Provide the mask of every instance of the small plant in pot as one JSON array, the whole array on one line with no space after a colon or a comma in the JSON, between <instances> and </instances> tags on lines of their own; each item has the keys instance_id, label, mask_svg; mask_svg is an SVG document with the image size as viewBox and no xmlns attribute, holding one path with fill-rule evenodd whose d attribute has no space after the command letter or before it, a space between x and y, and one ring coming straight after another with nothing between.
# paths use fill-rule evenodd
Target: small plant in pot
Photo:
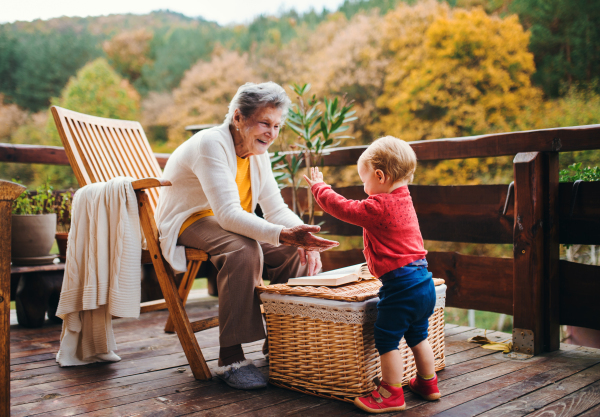
<instances>
[{"instance_id":1,"label":"small plant in pot","mask_svg":"<svg viewBox=\"0 0 600 417\"><path fill-rule=\"evenodd\" d=\"M54 242L57 222L55 199L52 187L47 184L38 188L33 196L28 190L23 193L14 201L12 215L11 258L13 265L39 265L52 263L55 257L49 254Z\"/></svg>"},{"instance_id":2,"label":"small plant in pot","mask_svg":"<svg viewBox=\"0 0 600 417\"><path fill-rule=\"evenodd\" d=\"M67 244L71 221L71 210L73 195L73 189L59 194L57 205L57 216L58 214L56 234L55 235L59 251L59 258L61 262L65 262L66 258Z\"/></svg>"}]
</instances>

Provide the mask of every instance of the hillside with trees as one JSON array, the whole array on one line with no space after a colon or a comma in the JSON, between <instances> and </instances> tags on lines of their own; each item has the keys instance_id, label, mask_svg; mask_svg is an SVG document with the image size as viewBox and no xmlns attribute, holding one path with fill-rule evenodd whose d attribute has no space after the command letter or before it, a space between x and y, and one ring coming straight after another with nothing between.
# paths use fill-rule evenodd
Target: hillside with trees
<instances>
[{"instance_id":1,"label":"hillside with trees","mask_svg":"<svg viewBox=\"0 0 600 417\"><path fill-rule=\"evenodd\" d=\"M144 15L116 15L82 18L63 18L0 25L0 142L59 144L47 109L53 103L94 115L141 120L155 150L168 153L189 137L185 125L222 122L228 103L240 83L272 80L286 86L293 83L310 83L316 96L344 97L353 101L357 119L343 145L365 144L384 134L394 134L409 141L584 124L600 123L600 1L532 0L346 0L338 10L301 13L292 10L273 15L263 15L244 25L221 26L216 23L164 10ZM506 182L511 174L505 159L431 163L415 180L424 183L451 181L457 183ZM74 183L71 176L57 168L0 164L0 175L4 178L18 177L34 186L52 175L63 188ZM577 159L586 164L598 159L597 152L564 156L563 166ZM281 139L290 143L296 139L286 130Z\"/></svg>"}]
</instances>

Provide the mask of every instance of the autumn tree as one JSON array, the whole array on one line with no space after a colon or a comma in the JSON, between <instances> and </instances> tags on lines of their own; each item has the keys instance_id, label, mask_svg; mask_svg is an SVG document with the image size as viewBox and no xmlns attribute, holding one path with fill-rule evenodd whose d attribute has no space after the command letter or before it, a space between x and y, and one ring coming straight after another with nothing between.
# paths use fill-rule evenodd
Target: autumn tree
<instances>
[{"instance_id":1,"label":"autumn tree","mask_svg":"<svg viewBox=\"0 0 600 417\"><path fill-rule=\"evenodd\" d=\"M527 49L529 34L523 30L515 15L503 19L488 16L480 8L468 12L463 10L443 11L426 30L423 45L416 45L411 54L394 59L388 68L389 77L386 81L385 91L378 103L383 113L378 129L411 140L461 136L511 130L526 107L536 107L541 93L531 85L530 78L534 71L533 55Z\"/></svg>"},{"instance_id":2,"label":"autumn tree","mask_svg":"<svg viewBox=\"0 0 600 417\"><path fill-rule=\"evenodd\" d=\"M173 91L173 104L165 110L156 122L156 124L168 125L169 148L173 149L180 144L189 136L185 130L186 125L209 123L222 123L228 110L228 105L239 87L247 82L262 82L248 64L247 54L240 54L236 52L219 49L214 52L211 62L198 61L185 75L178 88Z\"/></svg>"},{"instance_id":3,"label":"autumn tree","mask_svg":"<svg viewBox=\"0 0 600 417\"><path fill-rule=\"evenodd\" d=\"M108 41L103 42L103 49L113 67L122 74L126 76L131 82L135 82L141 75L142 69L145 65L150 65L152 61L149 59L150 43L153 37L153 33L145 29L139 29L134 31L125 31L118 34Z\"/></svg>"}]
</instances>

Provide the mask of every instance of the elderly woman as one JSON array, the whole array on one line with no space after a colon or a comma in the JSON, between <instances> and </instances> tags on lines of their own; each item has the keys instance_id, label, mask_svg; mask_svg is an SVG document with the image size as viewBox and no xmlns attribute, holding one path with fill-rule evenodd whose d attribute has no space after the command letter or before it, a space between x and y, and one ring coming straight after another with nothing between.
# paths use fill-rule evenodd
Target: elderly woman
<instances>
[{"instance_id":1,"label":"elderly woman","mask_svg":"<svg viewBox=\"0 0 600 417\"><path fill-rule=\"evenodd\" d=\"M243 389L266 387L266 379L250 360L246 362L241 344L266 338L258 299L254 289L263 277L274 283L286 282L288 278L315 274L321 267L320 252L338 244L315 236L310 232L318 232L320 227L305 225L285 204L273 175L267 150L277 137L284 121L291 103L283 88L272 82L260 84L248 83L240 87L229 106L229 111L222 125L200 132L177 148L169 159L164 171L164 178L171 181L172 186L162 189L156 213L163 255L176 272L183 272L186 267L184 247L198 248L207 252L218 273L220 345L218 375L230 386ZM259 203L265 218L258 217L253 213Z\"/></svg>"}]
</instances>

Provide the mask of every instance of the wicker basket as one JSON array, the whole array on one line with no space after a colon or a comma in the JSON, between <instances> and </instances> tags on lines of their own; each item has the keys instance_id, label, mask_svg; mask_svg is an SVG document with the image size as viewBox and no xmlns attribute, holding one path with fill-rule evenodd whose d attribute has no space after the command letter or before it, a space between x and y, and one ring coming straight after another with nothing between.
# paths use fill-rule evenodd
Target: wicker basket
<instances>
[{"instance_id":1,"label":"wicker basket","mask_svg":"<svg viewBox=\"0 0 600 417\"><path fill-rule=\"evenodd\" d=\"M352 402L355 397L369 394L374 388L373 377L381 377L380 363L374 340L374 322L377 316L377 292L366 294L360 290L360 298L369 297L365 301L353 302L337 301L340 297L340 287L329 289L336 300L324 299L328 291L322 286L317 299L313 296L283 295L281 286L259 287L266 317L269 340L270 382L275 385L322 397ZM434 313L430 318L428 339L434 351L436 372L445 368L444 341L444 311L446 286L439 279L436 284L437 301ZM403 385L417 373L412 352L402 338L400 349L405 365ZM292 291L299 291L303 288L308 288L314 292L314 287L294 287ZM348 286L346 292L353 291Z\"/></svg>"}]
</instances>

